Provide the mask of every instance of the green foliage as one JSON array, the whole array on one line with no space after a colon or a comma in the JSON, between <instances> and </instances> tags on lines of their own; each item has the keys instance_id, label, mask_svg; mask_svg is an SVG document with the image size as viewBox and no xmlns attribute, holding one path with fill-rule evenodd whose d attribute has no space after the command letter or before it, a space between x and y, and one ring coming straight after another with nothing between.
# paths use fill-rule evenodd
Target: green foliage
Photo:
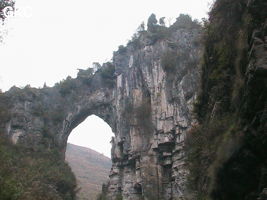
<instances>
[{"instance_id":1,"label":"green foliage","mask_svg":"<svg viewBox=\"0 0 267 200\"><path fill-rule=\"evenodd\" d=\"M100 194L97 196L97 200L107 200L106 196L102 195L104 194Z\"/></svg>"},{"instance_id":2,"label":"green foliage","mask_svg":"<svg viewBox=\"0 0 267 200\"><path fill-rule=\"evenodd\" d=\"M10 100L7 96L0 92L0 119L1 123L5 123L6 122L10 119L10 115L9 111L8 111L11 105L10 104Z\"/></svg>"},{"instance_id":3,"label":"green foliage","mask_svg":"<svg viewBox=\"0 0 267 200\"><path fill-rule=\"evenodd\" d=\"M108 190L107 185L103 184L102 187L102 192L97 196L97 200L107 200L107 194Z\"/></svg>"},{"instance_id":4,"label":"green foliage","mask_svg":"<svg viewBox=\"0 0 267 200\"><path fill-rule=\"evenodd\" d=\"M132 46L136 49L140 48L142 45L141 39L141 35L143 35L147 33L145 32L140 32L133 34L133 35L131 39L131 40L128 41L127 45L131 45Z\"/></svg>"},{"instance_id":5,"label":"green foliage","mask_svg":"<svg viewBox=\"0 0 267 200\"><path fill-rule=\"evenodd\" d=\"M107 196L106 195L108 194L102 194L104 193L100 194L99 194L97 198L97 200L108 200ZM115 200L123 200L122 194L117 194L115 198Z\"/></svg>"},{"instance_id":6,"label":"green foliage","mask_svg":"<svg viewBox=\"0 0 267 200\"><path fill-rule=\"evenodd\" d=\"M217 0L214 4L213 8L210 13L209 21L205 23L204 45L205 45L202 67L201 86L201 90L196 104L195 109L200 125L192 130L192 132L188 134L187 147L188 166L190 171L188 183L192 190L197 193L196 199L233 199L237 200L250 199L257 199L257 192L267 186L266 176L262 172L262 168L266 169L266 146L266 117L263 116L266 111L267 93L266 80L252 72L248 73L251 63L248 56L249 48L249 44L253 30L259 30L266 18L266 3L263 7L262 1L253 1L253 6L248 9L246 2L239 0L232 1L228 0ZM257 8L255 14L250 10ZM215 109L218 102L220 109Z\"/></svg>"},{"instance_id":7,"label":"green foliage","mask_svg":"<svg viewBox=\"0 0 267 200\"><path fill-rule=\"evenodd\" d=\"M63 96L65 96L69 94L74 90L76 89L75 79L72 79L69 75L65 80L61 81L59 81L61 82L56 84L56 85L59 89L60 94Z\"/></svg>"},{"instance_id":8,"label":"green foliage","mask_svg":"<svg viewBox=\"0 0 267 200\"><path fill-rule=\"evenodd\" d=\"M145 31L145 26L144 22L142 22L137 29L138 33L141 33Z\"/></svg>"},{"instance_id":9,"label":"green foliage","mask_svg":"<svg viewBox=\"0 0 267 200\"><path fill-rule=\"evenodd\" d=\"M123 200L122 194L121 193L116 195L116 199L114 200Z\"/></svg>"},{"instance_id":10,"label":"green foliage","mask_svg":"<svg viewBox=\"0 0 267 200\"><path fill-rule=\"evenodd\" d=\"M65 114L63 108L60 106L59 106L53 110L48 111L45 113L45 117L50 118L53 123L56 124L59 122L62 122L65 116Z\"/></svg>"},{"instance_id":11,"label":"green foliage","mask_svg":"<svg viewBox=\"0 0 267 200\"><path fill-rule=\"evenodd\" d=\"M187 185L190 190L196 195L197 199L208 199L210 196L210 194L215 187L215 183L216 175L221 166L240 148L240 140L235 137L234 133L238 131L234 117L225 116L219 119L214 119L206 123L199 126L194 127L187 134L185 145L187 159L186 160L187 166L190 172L187 179Z\"/></svg>"},{"instance_id":12,"label":"green foliage","mask_svg":"<svg viewBox=\"0 0 267 200\"><path fill-rule=\"evenodd\" d=\"M192 16L190 16L186 14L180 14L180 15L177 19L176 17L176 22L172 25L171 25L170 29L174 30L181 29L188 29L188 30L196 28L200 28L200 23L196 20L193 21L191 17Z\"/></svg>"},{"instance_id":13,"label":"green foliage","mask_svg":"<svg viewBox=\"0 0 267 200\"><path fill-rule=\"evenodd\" d=\"M132 45L135 48L139 48L143 46L142 42L144 42L143 38L145 38L146 46L147 44L152 45L156 43L156 42L164 39L168 39L171 35L173 33L177 30L180 29L185 29L189 30L196 29L200 29L201 25L197 20L192 20L192 18L188 15L181 14L178 18L177 18L175 23L169 27L165 27L165 20L164 22L165 17L161 17L158 25L158 21L155 14L151 14L147 22L147 31L146 31L143 23L138 27L138 31L134 34L132 38L128 43L128 45ZM123 49L122 48L118 50L122 53ZM149 39L149 41L146 40Z\"/></svg>"},{"instance_id":14,"label":"green foliage","mask_svg":"<svg viewBox=\"0 0 267 200\"><path fill-rule=\"evenodd\" d=\"M175 92L174 83L180 77L182 77L185 72L181 70L182 71L178 71L180 67L178 67L180 63L183 63L187 65L187 71L191 68L196 66L195 64L189 63L187 59L188 51L185 50L187 49L184 49L180 51L173 50L169 50L163 53L161 57L161 65L163 69L166 74L166 95L169 102L171 102L175 101L176 96Z\"/></svg>"},{"instance_id":15,"label":"green foliage","mask_svg":"<svg viewBox=\"0 0 267 200\"><path fill-rule=\"evenodd\" d=\"M0 135L0 163L1 161L0 170L0 200L25 200L23 199L31 200L71 200L75 199L75 193L76 183L75 178L71 171L70 167L62 160L61 155L58 154L56 150L52 150L44 152L34 152L18 145L14 146L5 139L3 135Z\"/></svg>"},{"instance_id":16,"label":"green foliage","mask_svg":"<svg viewBox=\"0 0 267 200\"><path fill-rule=\"evenodd\" d=\"M25 101L32 101L34 99L36 100L38 97L39 92L38 89L34 88L33 89L30 85L26 85L24 88L20 88L13 86L9 91L5 93L6 96L10 96L10 100Z\"/></svg>"},{"instance_id":17,"label":"green foliage","mask_svg":"<svg viewBox=\"0 0 267 200\"><path fill-rule=\"evenodd\" d=\"M210 13L210 21L205 23L205 28L204 43L205 47L202 68L202 87L201 92L198 98L198 103L196 106L196 110L198 114L199 120L204 120L206 114L210 113L213 105L217 101L221 101L223 109L230 112L238 106L233 104L231 105L232 95L235 94L235 98L243 86L243 80L245 75L243 70L245 63L240 65L240 61L246 61L246 55L242 52L246 51L246 43L247 41L244 36L246 30L245 26L247 26L245 19L248 15L244 11L244 3L240 0L233 1L223 0L217 0L214 5ZM243 33L240 34L242 29ZM204 113L203 110L207 110Z\"/></svg>"},{"instance_id":18,"label":"green foliage","mask_svg":"<svg viewBox=\"0 0 267 200\"><path fill-rule=\"evenodd\" d=\"M103 82L105 84L109 87L114 87L115 81L116 80L115 77L115 66L111 63L106 63L105 66L102 67L98 72L99 72Z\"/></svg>"},{"instance_id":19,"label":"green foliage","mask_svg":"<svg viewBox=\"0 0 267 200\"><path fill-rule=\"evenodd\" d=\"M161 26L165 26L165 17L161 17L159 20L159 23Z\"/></svg>"},{"instance_id":20,"label":"green foliage","mask_svg":"<svg viewBox=\"0 0 267 200\"><path fill-rule=\"evenodd\" d=\"M210 198L218 183L217 176L220 170L230 158L240 148L239 140L235 139L239 131L236 114L233 109L237 106L231 107L231 97L233 93L233 85L242 78L236 65L236 60L239 51L236 44L238 30L240 29L241 15L240 10L236 7L241 1L234 1L230 2L226 0L217 0L210 14L210 21L205 23L205 28L204 42L205 48L202 67L202 89L195 106L195 110L199 120L202 124L192 130L187 139L187 161L190 173L188 179L188 184L192 191L196 191L197 199L201 199ZM182 17L179 21L179 26L183 26L190 21L188 17ZM220 112L214 112L217 102L220 102Z\"/></svg>"},{"instance_id":21,"label":"green foliage","mask_svg":"<svg viewBox=\"0 0 267 200\"><path fill-rule=\"evenodd\" d=\"M36 103L35 107L33 107L33 113L36 116L41 117L46 121L51 121L55 124L56 124L64 119L65 115L64 108L63 109L63 104L57 105L56 105L51 109L50 107L50 109L46 107L40 102L41 103Z\"/></svg>"},{"instance_id":22,"label":"green foliage","mask_svg":"<svg viewBox=\"0 0 267 200\"><path fill-rule=\"evenodd\" d=\"M86 85L91 86L93 77L96 71L100 69L101 67L100 63L94 62L92 67L87 68L86 70L80 69L78 69L79 71L77 75L77 80L81 81L84 85ZM76 86L76 88L78 87L80 86Z\"/></svg>"},{"instance_id":23,"label":"green foliage","mask_svg":"<svg viewBox=\"0 0 267 200\"><path fill-rule=\"evenodd\" d=\"M126 53L127 52L127 48L122 45L121 44L118 48L118 52L121 54Z\"/></svg>"},{"instance_id":24,"label":"green foliage","mask_svg":"<svg viewBox=\"0 0 267 200\"><path fill-rule=\"evenodd\" d=\"M79 71L77 75L78 78L84 78L89 79L93 76L94 70L93 68L89 68L85 70L81 69L79 69Z\"/></svg>"},{"instance_id":25,"label":"green foliage","mask_svg":"<svg viewBox=\"0 0 267 200\"><path fill-rule=\"evenodd\" d=\"M152 32L155 30L155 26L156 27L158 22L155 14L152 13L148 19L147 23L148 31Z\"/></svg>"},{"instance_id":26,"label":"green foliage","mask_svg":"<svg viewBox=\"0 0 267 200\"><path fill-rule=\"evenodd\" d=\"M151 41L151 45L152 45L156 42L163 39L167 39L170 35L171 33L167 27L157 25L157 26L154 27L154 31L152 32L148 32L147 38L148 37Z\"/></svg>"},{"instance_id":27,"label":"green foliage","mask_svg":"<svg viewBox=\"0 0 267 200\"><path fill-rule=\"evenodd\" d=\"M165 25L164 21L164 17L160 18L160 24L159 26L158 21L156 18L155 14L150 14L152 15L148 18L147 27L148 27L146 32L144 24L143 22L139 27L138 26L137 33L134 34L131 39L128 43L128 45L132 45L136 49L141 47L143 46L142 41L143 43L143 38L146 38L150 40L150 45L152 45L156 42L162 39L165 39L169 37L171 33Z\"/></svg>"}]
</instances>

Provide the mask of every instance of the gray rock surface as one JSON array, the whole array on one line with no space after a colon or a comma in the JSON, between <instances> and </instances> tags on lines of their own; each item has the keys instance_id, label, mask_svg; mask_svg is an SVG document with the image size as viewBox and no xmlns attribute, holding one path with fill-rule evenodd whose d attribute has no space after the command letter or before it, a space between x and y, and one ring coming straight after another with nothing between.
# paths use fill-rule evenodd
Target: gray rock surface
<instances>
[{"instance_id":1,"label":"gray rock surface","mask_svg":"<svg viewBox=\"0 0 267 200\"><path fill-rule=\"evenodd\" d=\"M151 199L184 199L185 191L185 180L187 172L184 166L184 144L185 134L196 121L191 117L192 105L196 96L196 90L199 80L199 61L202 47L197 43L201 32L200 26L189 27L169 28L170 36L153 41L146 32L138 38L139 45L131 42L121 51L114 52L113 63L105 63L101 69L94 74L81 74L75 79L68 78L51 89L47 87L40 89L26 88L22 90L14 87L5 94L10 98L12 106L10 110L11 118L5 125L5 132L14 143L24 145L37 151L42 149L56 148L64 155L68 137L72 130L90 115L95 114L107 122L116 135L112 140L112 168L110 172L110 179L107 185L108 199L116 199L119 195L128 200Z\"/></svg>"}]
</instances>

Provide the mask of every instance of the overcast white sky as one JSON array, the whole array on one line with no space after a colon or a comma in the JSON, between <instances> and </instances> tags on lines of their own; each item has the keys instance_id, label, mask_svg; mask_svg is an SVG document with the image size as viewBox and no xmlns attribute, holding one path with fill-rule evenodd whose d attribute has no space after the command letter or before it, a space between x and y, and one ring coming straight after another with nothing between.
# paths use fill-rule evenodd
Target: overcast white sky
<instances>
[{"instance_id":1,"label":"overcast white sky","mask_svg":"<svg viewBox=\"0 0 267 200\"><path fill-rule=\"evenodd\" d=\"M126 44L142 21L146 21L151 13L155 13L158 18L165 16L167 20L176 18L181 13L188 13L194 18L200 19L207 16L208 9L212 0L166 0L164 1L156 0L73 0L18 0L16 5L18 9L15 18L11 19L6 23L5 27L8 31L4 44L0 44L0 89L7 90L13 85L20 86L24 86L28 84L35 87L43 86L44 82L50 86L69 75L75 77L77 72L77 68L87 68L91 66L92 62L98 62L102 63L111 59L113 51L117 49L119 45ZM108 135L109 142L111 134L94 116L91 120L88 119L73 131L72 135L84 134L84 136L79 136L80 140L71 136L70 142L84 146L88 146L106 155L110 156L110 144L103 140ZM94 133L94 138L92 138L90 133ZM89 145L89 141L96 141ZM91 125L89 121L93 122Z\"/></svg>"}]
</instances>

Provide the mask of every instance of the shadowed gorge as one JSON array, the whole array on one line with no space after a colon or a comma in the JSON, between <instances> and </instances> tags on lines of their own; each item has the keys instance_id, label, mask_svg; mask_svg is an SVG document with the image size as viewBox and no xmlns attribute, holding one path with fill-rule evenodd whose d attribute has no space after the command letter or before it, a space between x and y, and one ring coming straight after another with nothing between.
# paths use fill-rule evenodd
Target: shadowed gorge
<instances>
[{"instance_id":1,"label":"shadowed gorge","mask_svg":"<svg viewBox=\"0 0 267 200\"><path fill-rule=\"evenodd\" d=\"M85 70L79 70L76 78L68 77L54 86L37 89L27 86L22 89L14 87L0 95L0 131L3 141L0 149L4 160L11 159L0 170L4 174L5 170L12 170L13 162L23 166L32 166L27 173L34 174L35 170L40 169L39 177L34 175L27 183L20 185L12 183L19 175L13 175L0 180L8 189L0 189L0 198L3 194L7 200L11 195L15 199L40 199L75 199L76 187L75 180L64 160L67 141L71 131L91 115L96 115L105 121L112 129L115 135L112 139L111 159L112 163L108 182L104 184L98 200L182 200L186 199L193 200L265 200L267 195L266 135L267 89L266 85L267 60L266 46L267 29L266 2L262 0L217 0L214 4L208 20L202 24L188 16L181 14L169 28L158 22L154 14L149 17L146 31L142 26L125 47L121 46L113 55L112 61ZM54 157L61 169L50 167L50 156ZM42 195L45 190L51 197L34 196L34 192ZM21 158L8 152L19 152L23 150ZM52 170L47 179L43 174ZM21 173L24 167L19 167Z\"/></svg>"}]
</instances>

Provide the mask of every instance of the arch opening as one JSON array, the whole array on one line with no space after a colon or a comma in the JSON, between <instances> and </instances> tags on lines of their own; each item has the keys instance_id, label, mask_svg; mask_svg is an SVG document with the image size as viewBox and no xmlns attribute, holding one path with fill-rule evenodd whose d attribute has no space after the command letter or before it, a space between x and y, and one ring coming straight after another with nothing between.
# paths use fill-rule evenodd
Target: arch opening
<instances>
[{"instance_id":1,"label":"arch opening","mask_svg":"<svg viewBox=\"0 0 267 200\"><path fill-rule=\"evenodd\" d=\"M95 115L90 115L82 122L78 126L72 130L68 138L66 151L65 154L65 158L67 162L71 168L76 178L79 190L76 196L80 199L96 199L101 192L102 184L107 182L109 173L111 168L111 139L114 134L111 129L111 128L104 120L99 117Z\"/></svg>"},{"instance_id":2,"label":"arch opening","mask_svg":"<svg viewBox=\"0 0 267 200\"><path fill-rule=\"evenodd\" d=\"M98 152L110 158L111 156L111 142L110 144L111 139L114 135L111 128L104 120L99 117L95 115L90 115L81 123L75 128L72 130L68 138L68 143L72 144L89 148Z\"/></svg>"}]
</instances>

